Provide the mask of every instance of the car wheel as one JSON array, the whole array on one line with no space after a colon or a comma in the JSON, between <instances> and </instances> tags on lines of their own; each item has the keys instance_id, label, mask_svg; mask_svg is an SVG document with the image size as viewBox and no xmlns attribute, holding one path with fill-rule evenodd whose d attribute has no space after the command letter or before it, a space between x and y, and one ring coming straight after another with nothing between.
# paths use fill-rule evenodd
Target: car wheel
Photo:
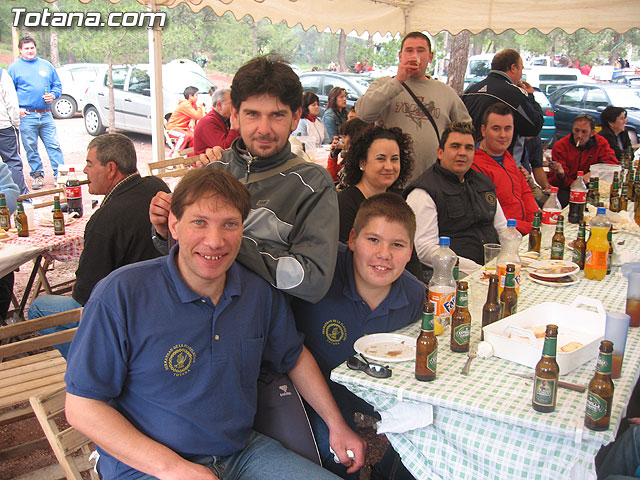
<instances>
[{"instance_id":1,"label":"car wheel","mask_svg":"<svg viewBox=\"0 0 640 480\"><path fill-rule=\"evenodd\" d=\"M55 118L59 119L63 119L70 118L74 116L77 110L77 104L73 98L66 95L62 95L52 103L52 113Z\"/></svg>"},{"instance_id":2,"label":"car wheel","mask_svg":"<svg viewBox=\"0 0 640 480\"><path fill-rule=\"evenodd\" d=\"M637 133L633 130L629 129L627 131L632 145L634 145L638 144L638 137Z\"/></svg>"},{"instance_id":3,"label":"car wheel","mask_svg":"<svg viewBox=\"0 0 640 480\"><path fill-rule=\"evenodd\" d=\"M105 133L106 129L103 125L98 112L96 108L92 106L87 108L84 113L85 127L88 133L93 136L97 136Z\"/></svg>"}]
</instances>

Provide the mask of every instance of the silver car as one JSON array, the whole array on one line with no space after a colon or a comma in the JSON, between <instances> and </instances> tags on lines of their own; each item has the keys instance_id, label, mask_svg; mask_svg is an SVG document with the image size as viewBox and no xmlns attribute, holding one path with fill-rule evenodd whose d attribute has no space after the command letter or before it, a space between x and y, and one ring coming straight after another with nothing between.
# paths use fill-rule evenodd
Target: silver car
<instances>
[{"instance_id":1,"label":"silver car","mask_svg":"<svg viewBox=\"0 0 640 480\"><path fill-rule=\"evenodd\" d=\"M152 134L153 126L151 120L151 103L150 68L149 64L138 64L136 65L113 66L112 77L114 86L115 126L117 130L148 134ZM205 76L179 63L170 63L162 66L163 84L163 116L167 120L180 101L184 99L183 92L186 87L191 86L198 88L202 100L210 103L210 97L206 94L213 85ZM83 113L86 131L91 135L96 136L106 132L109 120L109 97L107 83L107 68L102 68L94 84L87 91Z\"/></svg>"},{"instance_id":2,"label":"silver car","mask_svg":"<svg viewBox=\"0 0 640 480\"><path fill-rule=\"evenodd\" d=\"M74 116L76 112L82 111L86 92L89 86L94 82L102 68L106 68L106 64L84 63L76 63L64 65L56 69L62 84L62 95L52 103L52 113L54 117L59 119L70 118Z\"/></svg>"}]
</instances>

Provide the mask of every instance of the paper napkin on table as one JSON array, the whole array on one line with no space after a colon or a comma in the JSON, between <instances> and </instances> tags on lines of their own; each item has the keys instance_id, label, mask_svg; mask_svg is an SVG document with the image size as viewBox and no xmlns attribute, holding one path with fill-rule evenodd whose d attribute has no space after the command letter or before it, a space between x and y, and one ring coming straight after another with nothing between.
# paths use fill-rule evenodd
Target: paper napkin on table
<instances>
[{"instance_id":1,"label":"paper napkin on table","mask_svg":"<svg viewBox=\"0 0 640 480\"><path fill-rule=\"evenodd\" d=\"M429 425L433 423L433 409L432 405L421 403L400 402L388 410L379 412L381 416L381 421L377 423L377 434L388 433L403 433L417 428L421 428Z\"/></svg>"}]
</instances>

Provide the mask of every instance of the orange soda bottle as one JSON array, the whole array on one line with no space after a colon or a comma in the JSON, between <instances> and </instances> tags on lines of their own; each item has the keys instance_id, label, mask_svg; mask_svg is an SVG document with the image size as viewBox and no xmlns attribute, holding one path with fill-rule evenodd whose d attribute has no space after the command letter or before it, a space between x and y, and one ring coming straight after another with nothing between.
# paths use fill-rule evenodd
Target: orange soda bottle
<instances>
[{"instance_id":1,"label":"orange soda bottle","mask_svg":"<svg viewBox=\"0 0 640 480\"><path fill-rule=\"evenodd\" d=\"M607 239L608 232L611 225L605 215L606 211L605 207L598 207L597 214L590 222L591 228L591 235L586 245L584 274L586 278L594 280L601 280L606 276L609 247L609 243Z\"/></svg>"}]
</instances>

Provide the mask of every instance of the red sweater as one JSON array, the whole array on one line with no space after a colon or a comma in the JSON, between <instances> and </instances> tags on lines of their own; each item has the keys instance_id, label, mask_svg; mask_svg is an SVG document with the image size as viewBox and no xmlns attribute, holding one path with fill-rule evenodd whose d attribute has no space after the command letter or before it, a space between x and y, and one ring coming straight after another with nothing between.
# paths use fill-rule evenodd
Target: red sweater
<instances>
[{"instance_id":1,"label":"red sweater","mask_svg":"<svg viewBox=\"0 0 640 480\"><path fill-rule=\"evenodd\" d=\"M489 177L496 187L496 194L507 219L517 219L517 230L524 235L528 234L531 230L534 213L539 209L532 192L523 174L517 167L513 158L507 150L503 158L503 165L501 165L483 150L476 149L472 168L483 173Z\"/></svg>"},{"instance_id":2,"label":"red sweater","mask_svg":"<svg viewBox=\"0 0 640 480\"><path fill-rule=\"evenodd\" d=\"M207 148L211 148L215 146L219 146L225 149L229 148L231 144L240 134L237 130L229 129L224 119L219 113L212 109L210 112L199 121L195 128L194 135L194 153L197 155L204 153Z\"/></svg>"},{"instance_id":3,"label":"red sweater","mask_svg":"<svg viewBox=\"0 0 640 480\"><path fill-rule=\"evenodd\" d=\"M553 161L558 162L562 167L565 173L564 178L560 178L551 170L548 175L551 184L560 188L568 189L573 182L577 177L577 171L588 172L591 165L599 163L618 164L618 160L606 139L596 133L587 143L587 148L583 150L576 148L573 139L573 135L571 134L556 142L552 150L552 155Z\"/></svg>"}]
</instances>

